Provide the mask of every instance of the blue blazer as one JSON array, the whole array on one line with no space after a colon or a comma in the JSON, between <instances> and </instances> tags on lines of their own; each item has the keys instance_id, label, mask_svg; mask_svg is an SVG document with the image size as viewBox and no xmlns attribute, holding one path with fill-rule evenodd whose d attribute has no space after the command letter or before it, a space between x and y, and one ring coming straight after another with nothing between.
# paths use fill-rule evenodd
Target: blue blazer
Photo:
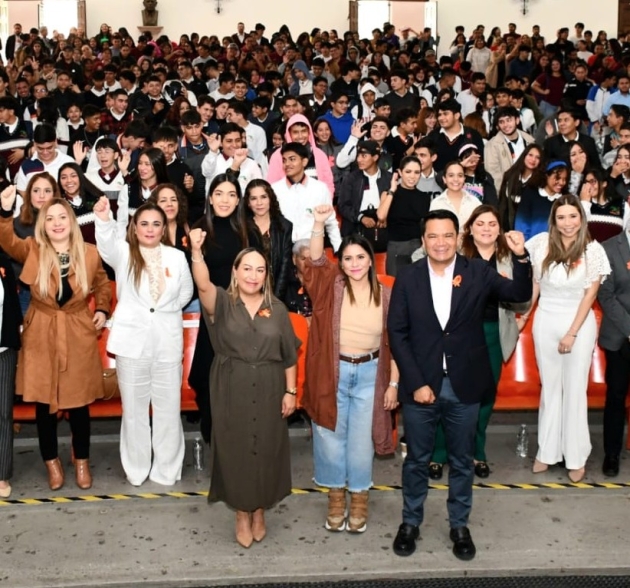
<instances>
[{"instance_id":1,"label":"blue blazer","mask_svg":"<svg viewBox=\"0 0 630 588\"><path fill-rule=\"evenodd\" d=\"M463 403L470 404L479 402L491 393L495 387L483 327L484 312L488 297L493 296L502 301L523 302L530 300L532 293L532 279L531 264L514 259L513 281L503 277L482 259L469 259L457 254L453 276L460 276L460 285L452 289L451 310L447 326L443 330L434 311L427 257L400 270L393 288L388 319L388 326L391 350L401 374L398 399L402 403L413 403L413 391L425 385L430 386L436 396L440 393L443 376L443 356L445 355L449 379L456 395Z\"/></svg>"}]
</instances>

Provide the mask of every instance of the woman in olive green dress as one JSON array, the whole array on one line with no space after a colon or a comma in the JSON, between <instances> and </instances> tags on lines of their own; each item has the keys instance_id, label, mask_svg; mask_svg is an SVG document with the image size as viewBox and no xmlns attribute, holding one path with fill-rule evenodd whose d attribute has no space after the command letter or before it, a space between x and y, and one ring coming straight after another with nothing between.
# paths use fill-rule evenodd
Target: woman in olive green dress
<instances>
[{"instance_id":1,"label":"woman in olive green dress","mask_svg":"<svg viewBox=\"0 0 630 588\"><path fill-rule=\"evenodd\" d=\"M267 259L255 248L244 249L235 260L231 285L227 291L212 284L206 264L202 262L201 248L206 232L195 228L189 236L192 249L193 275L198 288L203 315L215 353L210 373L211 405L213 420L211 448L211 482L209 501L222 501L236 510L236 540L244 547L249 547L253 541L261 541L266 534L264 510L270 508L291 492L290 451L286 418L295 411L296 403L296 370L298 341L294 334L286 307L272 295Z\"/></svg>"}]
</instances>

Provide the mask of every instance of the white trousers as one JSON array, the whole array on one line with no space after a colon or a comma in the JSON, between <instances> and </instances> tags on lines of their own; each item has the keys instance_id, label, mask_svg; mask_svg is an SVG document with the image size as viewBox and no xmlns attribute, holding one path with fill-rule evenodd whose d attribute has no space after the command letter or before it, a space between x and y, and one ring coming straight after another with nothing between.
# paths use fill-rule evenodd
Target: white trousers
<instances>
[{"instance_id":1,"label":"white trousers","mask_svg":"<svg viewBox=\"0 0 630 588\"><path fill-rule=\"evenodd\" d=\"M181 419L181 398L182 362L158 362L144 355L141 359L133 359L117 356L116 365L123 409L120 438L120 451L122 465L128 480L133 486L140 486L148 477L151 481L166 485L173 485L181 478L185 449L184 435ZM149 417L149 405L152 411L152 430Z\"/></svg>"},{"instance_id":2,"label":"white trousers","mask_svg":"<svg viewBox=\"0 0 630 588\"><path fill-rule=\"evenodd\" d=\"M579 469L584 467L592 449L588 425L587 390L591 363L597 335L596 321L592 309L580 330L570 353L560 354L558 350L559 342L569 329L577 310L577 303L566 301L544 301L535 313L533 332L536 358L542 384L538 423L538 460L546 464L555 464L564 458L567 469Z\"/></svg>"}]
</instances>

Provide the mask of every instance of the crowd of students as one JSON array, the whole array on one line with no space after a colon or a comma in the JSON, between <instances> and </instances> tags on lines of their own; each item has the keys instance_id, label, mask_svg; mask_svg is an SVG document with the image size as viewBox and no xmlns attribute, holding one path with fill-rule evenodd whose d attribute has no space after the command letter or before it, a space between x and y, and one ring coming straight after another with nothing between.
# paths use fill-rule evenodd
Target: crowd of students
<instances>
[{"instance_id":1,"label":"crowd of students","mask_svg":"<svg viewBox=\"0 0 630 588\"><path fill-rule=\"evenodd\" d=\"M436 406L430 443L406 429L410 452L402 481L415 484L442 477L444 463L450 463L453 540L457 557L475 556L467 525L472 477L491 475L484 443L502 363L508 360L536 301L534 339L543 388L534 474L563 462L573 482L582 480L590 450L586 396L590 358L598 335L591 307L598 296L605 316L600 341L607 353L604 474L618 475L625 397L630 377L627 359L630 331L630 249L626 238L630 190L630 46L599 31L596 39L577 22L574 39L562 28L549 44L536 26L530 35L479 26L469 35L459 26L450 47L439 46L430 29L417 33L387 23L368 38L317 29L294 38L285 26L267 40L262 23L248 33L241 22L233 36L133 37L104 25L91 39L80 29L49 39L45 28L24 34L17 23L6 45L7 62L0 72L0 275L4 291L1 328L0 497L11 495L13 390L37 407L35 420L51 490L59 489L66 481L56 442L56 411L69 412L77 485L90 488L88 405L103 394L96 338L111 312L109 280L116 280L117 300L107 347L115 356L123 407L120 453L127 480L138 487L147 479L169 486L181 478L184 444L179 408L182 371L182 310L203 312L189 380L196 393L203 439L211 445L212 481L210 500L223 500L237 510L236 538L245 547L265 536L264 511L291 491L286 418L295 411L296 347L285 309L307 316L310 326L304 406L313 424L315 481L329 489L328 530L358 532L366 530L373 455L391 453L391 413L401 404ZM445 343L440 379L448 380L459 353L481 353L483 391L471 396L460 390L456 375L442 398L476 413L464 435L439 401L441 389L409 388L420 372L411 369L398 305L395 329L389 320L390 290L376 279L375 253L386 253L386 273L401 280L421 267L441 293L468 292L467 318L484 342L480 349L453 350ZM401 556L413 551L423 493L408 501L394 549ZM462 258L487 261L492 280L471 293L459 274L444 282ZM532 300L521 300L523 291L523 240L534 268ZM445 338L450 309L433 305ZM326 260L325 246L337 252L338 265ZM512 289L502 282L515 274L522 282ZM395 332L399 341L390 348L387 338ZM447 232L431 232L446 221Z\"/></svg>"}]
</instances>

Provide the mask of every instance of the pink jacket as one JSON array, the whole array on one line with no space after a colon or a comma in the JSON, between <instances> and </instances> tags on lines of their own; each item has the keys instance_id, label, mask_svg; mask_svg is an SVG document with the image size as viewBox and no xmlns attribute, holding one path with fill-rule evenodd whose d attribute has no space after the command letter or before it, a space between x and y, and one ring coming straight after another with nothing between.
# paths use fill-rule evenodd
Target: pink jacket
<instances>
[{"instance_id":1,"label":"pink jacket","mask_svg":"<svg viewBox=\"0 0 630 588\"><path fill-rule=\"evenodd\" d=\"M285 142L292 142L289 130L292 125L296 123L301 123L307 125L309 130L309 142L313 153L317 175L317 179L325 183L330 191L331 199L334 195L334 187L333 176L328 156L320 149L316 145L311 125L306 117L301 114L294 114L288 121L285 136ZM277 149L272 155L269 162L269 168L266 180L271 184L284 178L285 176L282 165L282 159L281 150Z\"/></svg>"}]
</instances>

